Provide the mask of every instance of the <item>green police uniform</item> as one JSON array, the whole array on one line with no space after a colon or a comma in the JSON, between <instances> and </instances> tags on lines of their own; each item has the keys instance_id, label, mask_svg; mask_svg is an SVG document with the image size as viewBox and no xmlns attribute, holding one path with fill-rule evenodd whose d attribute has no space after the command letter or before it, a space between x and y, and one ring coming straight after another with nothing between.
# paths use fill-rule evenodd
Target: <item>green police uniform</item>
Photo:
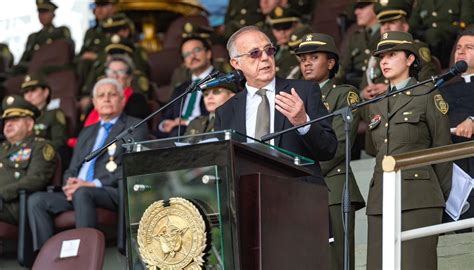
<instances>
[{"instance_id":1,"label":"green police uniform","mask_svg":"<svg viewBox=\"0 0 474 270\"><path fill-rule=\"evenodd\" d=\"M273 9L269 16L270 19L269 22L273 30L287 30L291 28L296 29L297 26L300 25L300 19L301 15L297 11L290 8L285 8L277 7ZM278 50L275 56L275 63L277 75L278 76L283 78L287 78L290 73L293 69L299 65L297 58L292 53L288 43L284 44L278 44ZM273 38L275 41L276 39L274 36Z\"/></svg>"},{"instance_id":2,"label":"green police uniform","mask_svg":"<svg viewBox=\"0 0 474 270\"><path fill-rule=\"evenodd\" d=\"M0 147L0 199L2 206L0 210L0 220L14 224L18 223L18 190L25 190L32 192L44 189L52 179L55 169L56 164L54 147L47 141L40 138L35 138L33 133L14 145L5 141ZM2 106L4 110L2 117L4 119L15 117L36 117L39 113L37 109L31 104L27 102L20 96L8 96L4 98Z\"/></svg>"},{"instance_id":3,"label":"green police uniform","mask_svg":"<svg viewBox=\"0 0 474 270\"><path fill-rule=\"evenodd\" d=\"M235 31L245 26L252 25L265 21L265 16L261 12L260 6L258 1L250 0L230 0L229 3L225 19L225 31L224 35L227 40Z\"/></svg>"},{"instance_id":4,"label":"green police uniform","mask_svg":"<svg viewBox=\"0 0 474 270\"><path fill-rule=\"evenodd\" d=\"M451 143L448 115L448 106L438 90L428 94L431 85L423 85L370 105L369 111L371 118L369 125L369 136L371 136L377 151L374 174L370 184L367 204L368 226L368 242L367 269L381 269L382 257L382 188L383 178L382 161L385 156L446 145ZM402 230L404 230L441 223L442 212L451 187L452 162L448 162L418 168L402 170ZM401 261L402 269L437 269L437 255L436 251L438 236L432 236L423 238L402 242ZM413 44L413 38L409 33L401 32L388 32L383 34L374 55L378 55L382 52L407 50L417 56L417 51ZM395 87L400 89L406 85L412 85L416 83L415 78L408 78Z\"/></svg>"},{"instance_id":5,"label":"green police uniform","mask_svg":"<svg viewBox=\"0 0 474 270\"><path fill-rule=\"evenodd\" d=\"M366 71L366 67L372 52L375 48L380 37L379 30L381 25L377 24L370 27L355 31L350 38L348 45L342 58L341 69L338 75L338 80L341 80L356 87L358 87L364 72ZM368 1L358 0L357 4L364 3L374 3L378 1Z\"/></svg>"},{"instance_id":6,"label":"green police uniform","mask_svg":"<svg viewBox=\"0 0 474 270\"><path fill-rule=\"evenodd\" d=\"M56 150L58 150L65 146L67 141L67 131L66 118L64 113L61 109L57 109L49 110L45 107L40 109L40 115L36 119L35 124L33 128L33 132L35 136L49 140ZM27 75L24 80L21 86L23 94L38 87L49 88L48 84L42 76L38 74L31 75Z\"/></svg>"},{"instance_id":7,"label":"green police uniform","mask_svg":"<svg viewBox=\"0 0 474 270\"><path fill-rule=\"evenodd\" d=\"M343 269L344 261L343 262L344 240L344 229L341 208L346 169L345 168L345 142L344 122L340 116L335 116L332 121L332 127L335 132L338 139L338 145L336 153L333 159L329 161L320 162L321 168L327 185L329 189L329 206L334 243L330 245L331 261L331 269ZM321 87L321 98L328 111L332 112L357 103L360 101L358 92L356 88L350 85L336 85L334 78L329 78ZM332 37L328 35L315 33L305 35L301 38L301 42L295 52L296 55L320 52L329 53L338 58L338 51L336 46ZM354 269L354 227L355 211L364 207L365 203L356 182L352 171L349 171L349 187L351 198L350 223L349 227L350 241L350 255L351 269ZM356 137L359 119L359 110L353 111L353 120L351 124L350 137L353 145ZM336 65L338 65L338 60L336 60ZM337 66L334 71L337 72Z\"/></svg>"},{"instance_id":8,"label":"green police uniform","mask_svg":"<svg viewBox=\"0 0 474 270\"><path fill-rule=\"evenodd\" d=\"M56 27L53 25L45 25L40 31L30 34L28 37L24 52L23 53L17 66L13 70L13 74L23 74L27 72L28 65L32 58L35 52L42 46L46 44L49 44L56 40L65 40L73 44L69 30L66 26ZM53 11L58 7L49 1L45 0L37 0L37 6L39 13L43 10Z\"/></svg>"},{"instance_id":9,"label":"green police uniform","mask_svg":"<svg viewBox=\"0 0 474 270\"><path fill-rule=\"evenodd\" d=\"M98 54L103 51L109 42L105 32L102 27L102 22L98 21L97 20L96 24L88 29L85 34L82 47L78 55L75 60L76 66L76 71L82 83L85 81L89 71L92 67L92 66L96 60L85 59L81 59L85 52L90 52ZM97 5L101 5L116 4L118 0L110 0L106 1L96 0L95 3Z\"/></svg>"},{"instance_id":10,"label":"green police uniform","mask_svg":"<svg viewBox=\"0 0 474 270\"><path fill-rule=\"evenodd\" d=\"M474 2L461 0L442 1L436 0L424 0L415 2L411 16L409 20L410 26L414 35L428 43L433 54L438 57L443 67L448 65L450 57L450 53L456 39L457 34L463 29L474 22Z\"/></svg>"}]
</instances>

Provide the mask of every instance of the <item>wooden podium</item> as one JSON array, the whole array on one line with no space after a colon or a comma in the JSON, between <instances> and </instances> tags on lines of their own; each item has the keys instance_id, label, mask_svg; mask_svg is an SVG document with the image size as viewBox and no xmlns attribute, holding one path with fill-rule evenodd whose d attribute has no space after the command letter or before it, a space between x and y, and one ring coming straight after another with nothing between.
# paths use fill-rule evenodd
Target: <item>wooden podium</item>
<instances>
[{"instance_id":1,"label":"wooden podium","mask_svg":"<svg viewBox=\"0 0 474 270\"><path fill-rule=\"evenodd\" d=\"M232 131L223 131L198 136L175 138L129 144L135 151L124 156L124 176L127 208L126 212L128 259L130 269L146 269L139 254L137 242L137 231L140 220L147 207L156 201L178 197L191 201L199 210L206 221L208 238L204 268L219 269L328 269L329 251L328 194L326 186L305 182L304 177L310 175L311 171L301 164L313 162L307 159L259 142L247 143L251 139Z\"/></svg>"}]
</instances>

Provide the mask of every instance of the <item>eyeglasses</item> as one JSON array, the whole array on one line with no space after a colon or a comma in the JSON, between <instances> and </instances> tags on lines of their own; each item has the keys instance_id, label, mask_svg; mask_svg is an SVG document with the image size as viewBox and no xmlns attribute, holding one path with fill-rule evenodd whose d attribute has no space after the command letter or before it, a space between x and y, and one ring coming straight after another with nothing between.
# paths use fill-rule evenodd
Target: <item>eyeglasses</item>
<instances>
[{"instance_id":1,"label":"eyeglasses","mask_svg":"<svg viewBox=\"0 0 474 270\"><path fill-rule=\"evenodd\" d=\"M128 74L128 70L126 69L121 69L115 70L107 68L105 72L106 76L108 77L115 76L113 75L118 76L123 76Z\"/></svg>"},{"instance_id":2,"label":"eyeglasses","mask_svg":"<svg viewBox=\"0 0 474 270\"><path fill-rule=\"evenodd\" d=\"M271 56L275 55L277 50L276 48L272 46L267 46L269 47L265 47L262 51L262 49L254 49L250 51L250 52L235 56L234 58L237 58L248 55L251 58L256 59L261 57L263 52L264 52L268 55L266 56Z\"/></svg>"},{"instance_id":3,"label":"eyeglasses","mask_svg":"<svg viewBox=\"0 0 474 270\"><path fill-rule=\"evenodd\" d=\"M197 47L195 48L190 51L182 53L182 57L185 58L187 58L192 55L197 54L204 50L204 48L202 47Z\"/></svg>"},{"instance_id":4,"label":"eyeglasses","mask_svg":"<svg viewBox=\"0 0 474 270\"><path fill-rule=\"evenodd\" d=\"M206 97L210 95L212 93L214 95L218 95L220 94L225 90L219 88L207 90L204 92L203 91L203 96Z\"/></svg>"}]
</instances>

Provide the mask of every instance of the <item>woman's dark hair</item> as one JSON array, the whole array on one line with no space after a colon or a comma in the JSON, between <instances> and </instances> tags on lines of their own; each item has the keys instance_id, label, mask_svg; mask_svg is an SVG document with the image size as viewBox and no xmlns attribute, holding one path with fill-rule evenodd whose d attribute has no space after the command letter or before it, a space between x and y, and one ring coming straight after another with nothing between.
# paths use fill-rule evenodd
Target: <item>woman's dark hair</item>
<instances>
[{"instance_id":1,"label":"woman's dark hair","mask_svg":"<svg viewBox=\"0 0 474 270\"><path fill-rule=\"evenodd\" d=\"M333 59L335 60L335 64L331 70L330 71L329 75L329 79L332 79L337 73L339 69L339 59L337 55L333 53L329 52L326 52L328 59Z\"/></svg>"},{"instance_id":2,"label":"woman's dark hair","mask_svg":"<svg viewBox=\"0 0 474 270\"><path fill-rule=\"evenodd\" d=\"M413 78L418 79L418 75L421 69L421 62L418 57L417 55L412 52L408 51L402 51L404 52L406 57L407 57L408 59L409 55L413 55L415 57L415 61L413 63L409 68L409 76L411 77L415 77Z\"/></svg>"}]
</instances>

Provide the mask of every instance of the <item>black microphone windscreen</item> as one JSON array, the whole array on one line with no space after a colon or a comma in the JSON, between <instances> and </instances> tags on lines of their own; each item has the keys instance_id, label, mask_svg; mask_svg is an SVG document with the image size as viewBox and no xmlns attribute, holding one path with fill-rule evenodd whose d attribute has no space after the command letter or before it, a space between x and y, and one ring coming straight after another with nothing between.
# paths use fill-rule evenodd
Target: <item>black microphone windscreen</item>
<instances>
[{"instance_id":1,"label":"black microphone windscreen","mask_svg":"<svg viewBox=\"0 0 474 270\"><path fill-rule=\"evenodd\" d=\"M234 81L237 85L238 84L242 81L244 76L243 75L242 71L240 70L235 70L232 72L234 75Z\"/></svg>"},{"instance_id":2,"label":"black microphone windscreen","mask_svg":"<svg viewBox=\"0 0 474 270\"><path fill-rule=\"evenodd\" d=\"M462 73L466 72L468 67L466 61L462 60L460 61L458 61L454 64L453 69L458 73Z\"/></svg>"}]
</instances>

